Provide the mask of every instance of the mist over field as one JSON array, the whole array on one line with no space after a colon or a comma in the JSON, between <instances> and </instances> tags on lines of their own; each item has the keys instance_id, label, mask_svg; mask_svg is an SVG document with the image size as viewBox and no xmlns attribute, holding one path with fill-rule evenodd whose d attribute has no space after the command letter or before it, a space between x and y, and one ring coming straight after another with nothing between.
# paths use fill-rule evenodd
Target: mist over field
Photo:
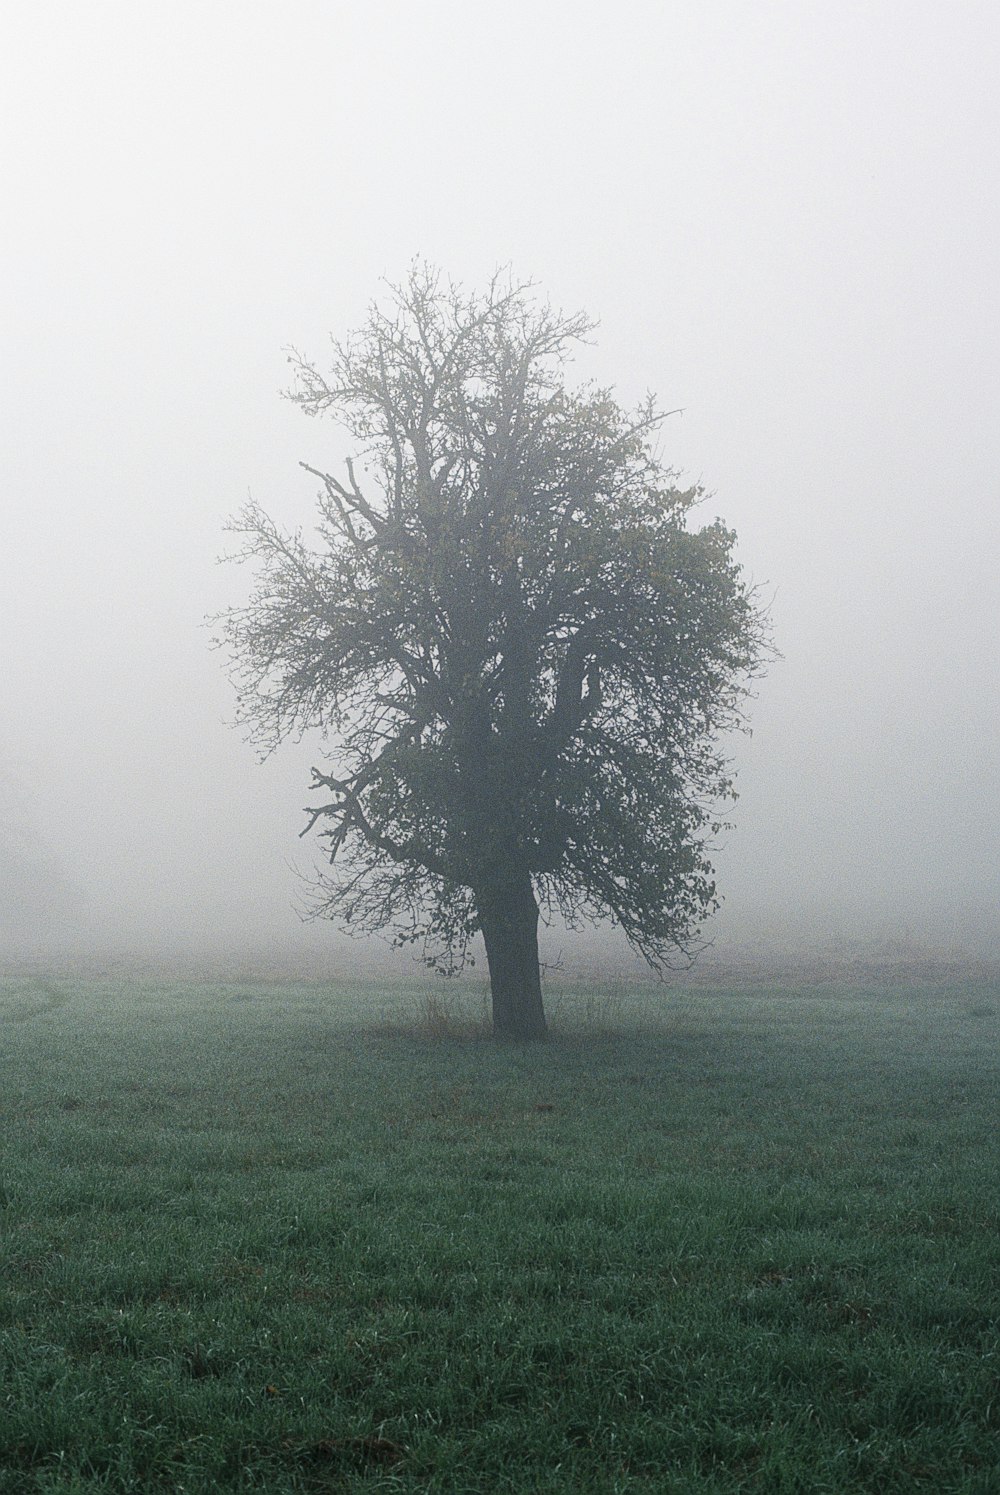
<instances>
[{"instance_id":1,"label":"mist over field","mask_svg":"<svg viewBox=\"0 0 1000 1495\"><path fill-rule=\"evenodd\" d=\"M312 526L316 485L297 462L332 470L351 450L342 433L285 402L288 344L318 361L418 253L473 288L506 263L566 310L586 309L602 326L576 368L634 403L650 389L672 410L659 441L665 460L712 493L702 512L736 529L742 563L763 589L781 658L758 685L750 736L731 744L740 797L715 861L725 909L705 932L719 956L844 949L1000 957L1000 621L1000 390L997 173L999 14L994 5L759 3L510 4L490 11L445 0L426 3L58 4L41 0L8 21L0 69L7 230L3 295L3 529L0 544L0 961L137 958L311 965L336 958L410 963L375 941L363 949L298 916L317 844L299 838L317 741L290 744L262 765L231 725L234 695L204 619L243 598L250 576L216 560L229 546L223 526L249 493L286 526ZM552 933L547 946L569 964L633 958L609 935Z\"/></svg>"}]
</instances>

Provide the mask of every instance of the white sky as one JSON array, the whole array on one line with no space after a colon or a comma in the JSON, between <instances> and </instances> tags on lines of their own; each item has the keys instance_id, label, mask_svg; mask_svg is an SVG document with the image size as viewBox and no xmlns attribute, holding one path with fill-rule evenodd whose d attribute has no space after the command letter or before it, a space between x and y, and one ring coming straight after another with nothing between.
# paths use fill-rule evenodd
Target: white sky
<instances>
[{"instance_id":1,"label":"white sky","mask_svg":"<svg viewBox=\"0 0 1000 1495\"><path fill-rule=\"evenodd\" d=\"M783 660L759 690L753 739L736 746L742 797L718 869L727 904L719 939L883 938L997 949L1000 680L1000 341L998 201L1000 10L993 2L760 0L472 5L466 0L285 0L47 3L12 8L0 36L3 208L0 810L8 828L0 886L10 942L51 934L141 948L331 939L298 923L289 861L312 864L300 831L310 750L292 750L262 767L231 729L232 694L200 620L241 595L241 573L216 566L225 520L250 492L281 520L309 524L314 487L296 461L336 462L342 439L280 399L289 342L314 355L360 320L383 275L399 277L417 252L473 285L508 261L564 307L600 317L599 341L580 364L630 401L651 388L683 413L664 428L663 455L714 491L709 507L737 528L747 570L767 586Z\"/></svg>"}]
</instances>

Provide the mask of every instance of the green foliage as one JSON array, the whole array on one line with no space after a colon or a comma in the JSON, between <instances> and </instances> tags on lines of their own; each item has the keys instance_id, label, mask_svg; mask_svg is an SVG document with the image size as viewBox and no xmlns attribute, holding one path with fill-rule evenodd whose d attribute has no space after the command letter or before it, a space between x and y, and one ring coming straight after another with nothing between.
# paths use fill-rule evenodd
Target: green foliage
<instances>
[{"instance_id":1,"label":"green foliage","mask_svg":"<svg viewBox=\"0 0 1000 1495\"><path fill-rule=\"evenodd\" d=\"M388 928L459 965L485 905L520 882L571 921L610 915L653 964L686 947L718 901L707 849L731 786L719 736L740 723L745 686L766 653L763 620L733 558L734 535L719 522L691 528L700 490L680 488L651 445L661 417L652 399L634 414L621 409L607 389L566 387L565 364L590 324L537 303L529 289L496 279L482 297L469 297L418 265L387 312L374 307L364 331L336 346L329 373L295 353L296 400L307 414L335 416L361 449L342 479L319 470L318 547L283 532L254 504L235 523L259 578L250 602L223 619L246 723L266 750L290 734L317 727L335 740L334 764L314 770L314 789L327 792L309 822L321 823L334 873L320 882L319 910L359 930Z\"/></svg>"},{"instance_id":2,"label":"green foliage","mask_svg":"<svg viewBox=\"0 0 1000 1495\"><path fill-rule=\"evenodd\" d=\"M554 1040L542 1051L420 1036L428 987L378 992L384 1019L372 1022L373 992L306 984L61 983L62 1005L1 1027L0 1120L6 1138L0 1175L0 1492L378 1490L452 1492L846 1492L988 1495L1000 1463L996 1283L1000 1272L995 991L970 988L685 992L658 1018L643 994L564 991L553 999ZM0 988L0 1018L29 1008L36 989L27 981Z\"/></svg>"}]
</instances>

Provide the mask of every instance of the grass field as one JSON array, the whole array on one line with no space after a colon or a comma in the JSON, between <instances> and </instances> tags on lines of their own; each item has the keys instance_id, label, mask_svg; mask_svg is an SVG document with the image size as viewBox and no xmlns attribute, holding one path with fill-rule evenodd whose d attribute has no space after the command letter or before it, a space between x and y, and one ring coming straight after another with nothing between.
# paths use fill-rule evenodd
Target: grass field
<instances>
[{"instance_id":1,"label":"grass field","mask_svg":"<svg viewBox=\"0 0 1000 1495\"><path fill-rule=\"evenodd\" d=\"M909 984L554 994L552 1042L527 1049L499 1048L475 1035L479 996L468 997L469 1012L425 1010L428 988L16 978L0 983L0 1491L262 1491L639 1492L1000 1491L1000 989L989 981Z\"/></svg>"}]
</instances>

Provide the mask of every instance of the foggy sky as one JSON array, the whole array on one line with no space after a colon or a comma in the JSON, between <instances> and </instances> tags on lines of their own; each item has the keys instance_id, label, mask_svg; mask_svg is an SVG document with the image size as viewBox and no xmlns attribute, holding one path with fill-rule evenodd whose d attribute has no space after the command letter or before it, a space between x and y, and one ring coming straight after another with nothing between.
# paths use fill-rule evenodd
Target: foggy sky
<instances>
[{"instance_id":1,"label":"foggy sky","mask_svg":"<svg viewBox=\"0 0 1000 1495\"><path fill-rule=\"evenodd\" d=\"M577 366L633 403L649 389L682 412L663 427L662 456L713 492L702 513L733 525L747 572L764 587L782 660L759 687L751 737L734 744L741 797L716 863L727 906L714 931L721 941L884 939L997 953L1000 477L997 183L1000 10L992 3L677 0L673 3L320 3L37 3L7 20L0 64L4 200L0 784L0 951L30 946L239 951L267 944L324 949L331 931L298 923L292 862L308 871L315 851L298 838L316 744L287 749L262 766L231 728L232 692L202 618L240 599L248 578L215 560L227 545L222 526L250 493L283 523L310 525L316 485L296 464L333 465L349 450L339 432L281 400L289 343L322 361L328 339L359 324L382 276L399 279L417 253L474 287L506 263L568 311L587 309L602 325Z\"/></svg>"}]
</instances>

